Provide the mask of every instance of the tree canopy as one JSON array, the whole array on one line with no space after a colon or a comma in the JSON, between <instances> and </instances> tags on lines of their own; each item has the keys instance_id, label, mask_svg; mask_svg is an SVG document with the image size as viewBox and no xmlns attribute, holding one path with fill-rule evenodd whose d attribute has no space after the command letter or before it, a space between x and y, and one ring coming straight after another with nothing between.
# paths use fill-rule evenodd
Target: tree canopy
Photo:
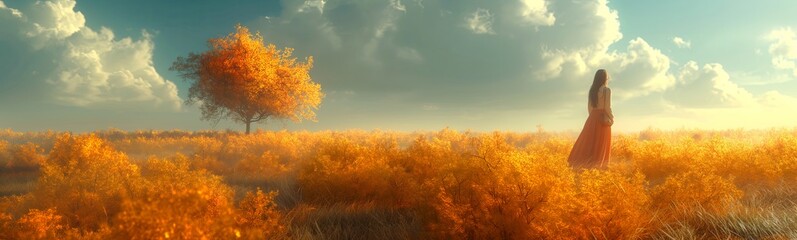
<instances>
[{"instance_id":1,"label":"tree canopy","mask_svg":"<svg viewBox=\"0 0 797 240\"><path fill-rule=\"evenodd\" d=\"M318 83L313 82L309 72L313 65L313 56L308 57L304 63L292 56L293 48L285 48L280 50L273 44L264 45L263 37L258 33L252 34L247 27L236 25L236 31L222 38L213 38L208 41L210 50L200 53L189 53L187 57L178 57L170 69L176 71L191 84L187 104L199 103L202 114L202 119L216 121L227 118L246 124L246 132L250 133L250 124L263 121L269 118L289 119L295 122L305 119L316 121L315 112L324 96Z\"/></svg>"}]
</instances>

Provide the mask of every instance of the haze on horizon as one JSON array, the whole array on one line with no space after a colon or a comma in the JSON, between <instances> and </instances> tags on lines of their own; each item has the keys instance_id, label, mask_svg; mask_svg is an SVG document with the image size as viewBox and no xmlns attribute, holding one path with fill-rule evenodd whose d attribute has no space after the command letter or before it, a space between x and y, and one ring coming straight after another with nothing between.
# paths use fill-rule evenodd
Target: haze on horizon
<instances>
[{"instance_id":1,"label":"haze on horizon","mask_svg":"<svg viewBox=\"0 0 797 240\"><path fill-rule=\"evenodd\" d=\"M586 117L586 94L596 69L606 68L611 76L616 131L636 131L650 127L663 129L686 128L708 129L794 127L797 114L797 18L793 13L797 2L769 1L752 4L748 1L698 2L685 0L663 1L563 1L541 0L474 1L390 0L364 1L351 0L215 1L155 1L0 0L0 129L85 131L109 129L243 129L242 125L226 120L215 126L201 120L198 107L183 105L188 86L169 68L176 57L207 50L206 40L232 33L237 22L262 33L268 43L294 48L296 57L314 56L313 80L321 84L326 96L317 112L318 122L293 123L273 120L257 127L264 129L316 130L375 129L407 131L443 129L472 130L536 131L538 125L547 130L580 130Z\"/></svg>"}]
</instances>

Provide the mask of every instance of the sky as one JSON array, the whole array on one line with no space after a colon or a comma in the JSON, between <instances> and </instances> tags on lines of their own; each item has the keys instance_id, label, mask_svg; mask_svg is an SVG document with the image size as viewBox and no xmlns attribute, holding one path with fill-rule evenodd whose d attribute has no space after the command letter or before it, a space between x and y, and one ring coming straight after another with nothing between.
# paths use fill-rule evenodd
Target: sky
<instances>
[{"instance_id":1,"label":"sky","mask_svg":"<svg viewBox=\"0 0 797 240\"><path fill-rule=\"evenodd\" d=\"M270 130L320 130L373 129L407 131L432 131L446 128L481 131L535 131L539 128L555 131L580 131L587 116L587 91L597 68L609 71L616 132L632 132L649 128L668 129L761 129L797 126L797 19L792 10L797 8L796 1L737 1L645 0L623 1L589 0L326 0L142 1L0 0L0 127L21 131L88 131L112 128L125 129L242 130L244 125L225 120L217 124L200 120L201 113L196 105L184 105L189 84L168 68L177 57L208 50L207 39L222 37L234 31L238 23L262 34L267 42L280 48L291 47L299 60L314 57L313 80L321 85L326 95L317 112L317 121L269 120L253 127Z\"/></svg>"}]
</instances>

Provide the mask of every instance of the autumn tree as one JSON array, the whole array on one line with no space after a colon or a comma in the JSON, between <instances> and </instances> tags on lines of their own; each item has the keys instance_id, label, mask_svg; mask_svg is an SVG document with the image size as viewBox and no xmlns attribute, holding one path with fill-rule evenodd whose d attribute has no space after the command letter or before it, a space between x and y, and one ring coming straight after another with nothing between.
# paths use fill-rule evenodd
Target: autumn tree
<instances>
[{"instance_id":1,"label":"autumn tree","mask_svg":"<svg viewBox=\"0 0 797 240\"><path fill-rule=\"evenodd\" d=\"M237 25L236 31L223 38L215 38L208 40L210 50L198 54L191 53L186 57L178 57L170 69L178 72L185 80L191 84L187 104L199 103L202 111L202 119L218 121L227 118L246 124L246 133L250 133L250 125L271 118L289 119L296 122L306 119L315 121L315 112L323 97L320 85L312 81L309 72L313 65L313 57L308 57L305 62L298 61L292 56L293 48L278 49L272 44L265 45L260 33L252 34L245 26Z\"/></svg>"}]
</instances>

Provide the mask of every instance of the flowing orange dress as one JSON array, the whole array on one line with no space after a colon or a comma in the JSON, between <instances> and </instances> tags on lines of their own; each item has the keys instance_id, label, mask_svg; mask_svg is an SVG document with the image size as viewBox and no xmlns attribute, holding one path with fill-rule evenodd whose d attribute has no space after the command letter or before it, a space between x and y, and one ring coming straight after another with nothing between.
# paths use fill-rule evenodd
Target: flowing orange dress
<instances>
[{"instance_id":1,"label":"flowing orange dress","mask_svg":"<svg viewBox=\"0 0 797 240\"><path fill-rule=\"evenodd\" d=\"M611 107L607 104L597 104L597 108L592 108L582 130L571 151L567 162L574 168L599 168L603 169L607 167L610 155L611 147L611 126L604 125L602 122L605 107ZM605 91L609 94L602 94L599 90L599 103L611 101L605 98L610 98L610 91Z\"/></svg>"}]
</instances>

